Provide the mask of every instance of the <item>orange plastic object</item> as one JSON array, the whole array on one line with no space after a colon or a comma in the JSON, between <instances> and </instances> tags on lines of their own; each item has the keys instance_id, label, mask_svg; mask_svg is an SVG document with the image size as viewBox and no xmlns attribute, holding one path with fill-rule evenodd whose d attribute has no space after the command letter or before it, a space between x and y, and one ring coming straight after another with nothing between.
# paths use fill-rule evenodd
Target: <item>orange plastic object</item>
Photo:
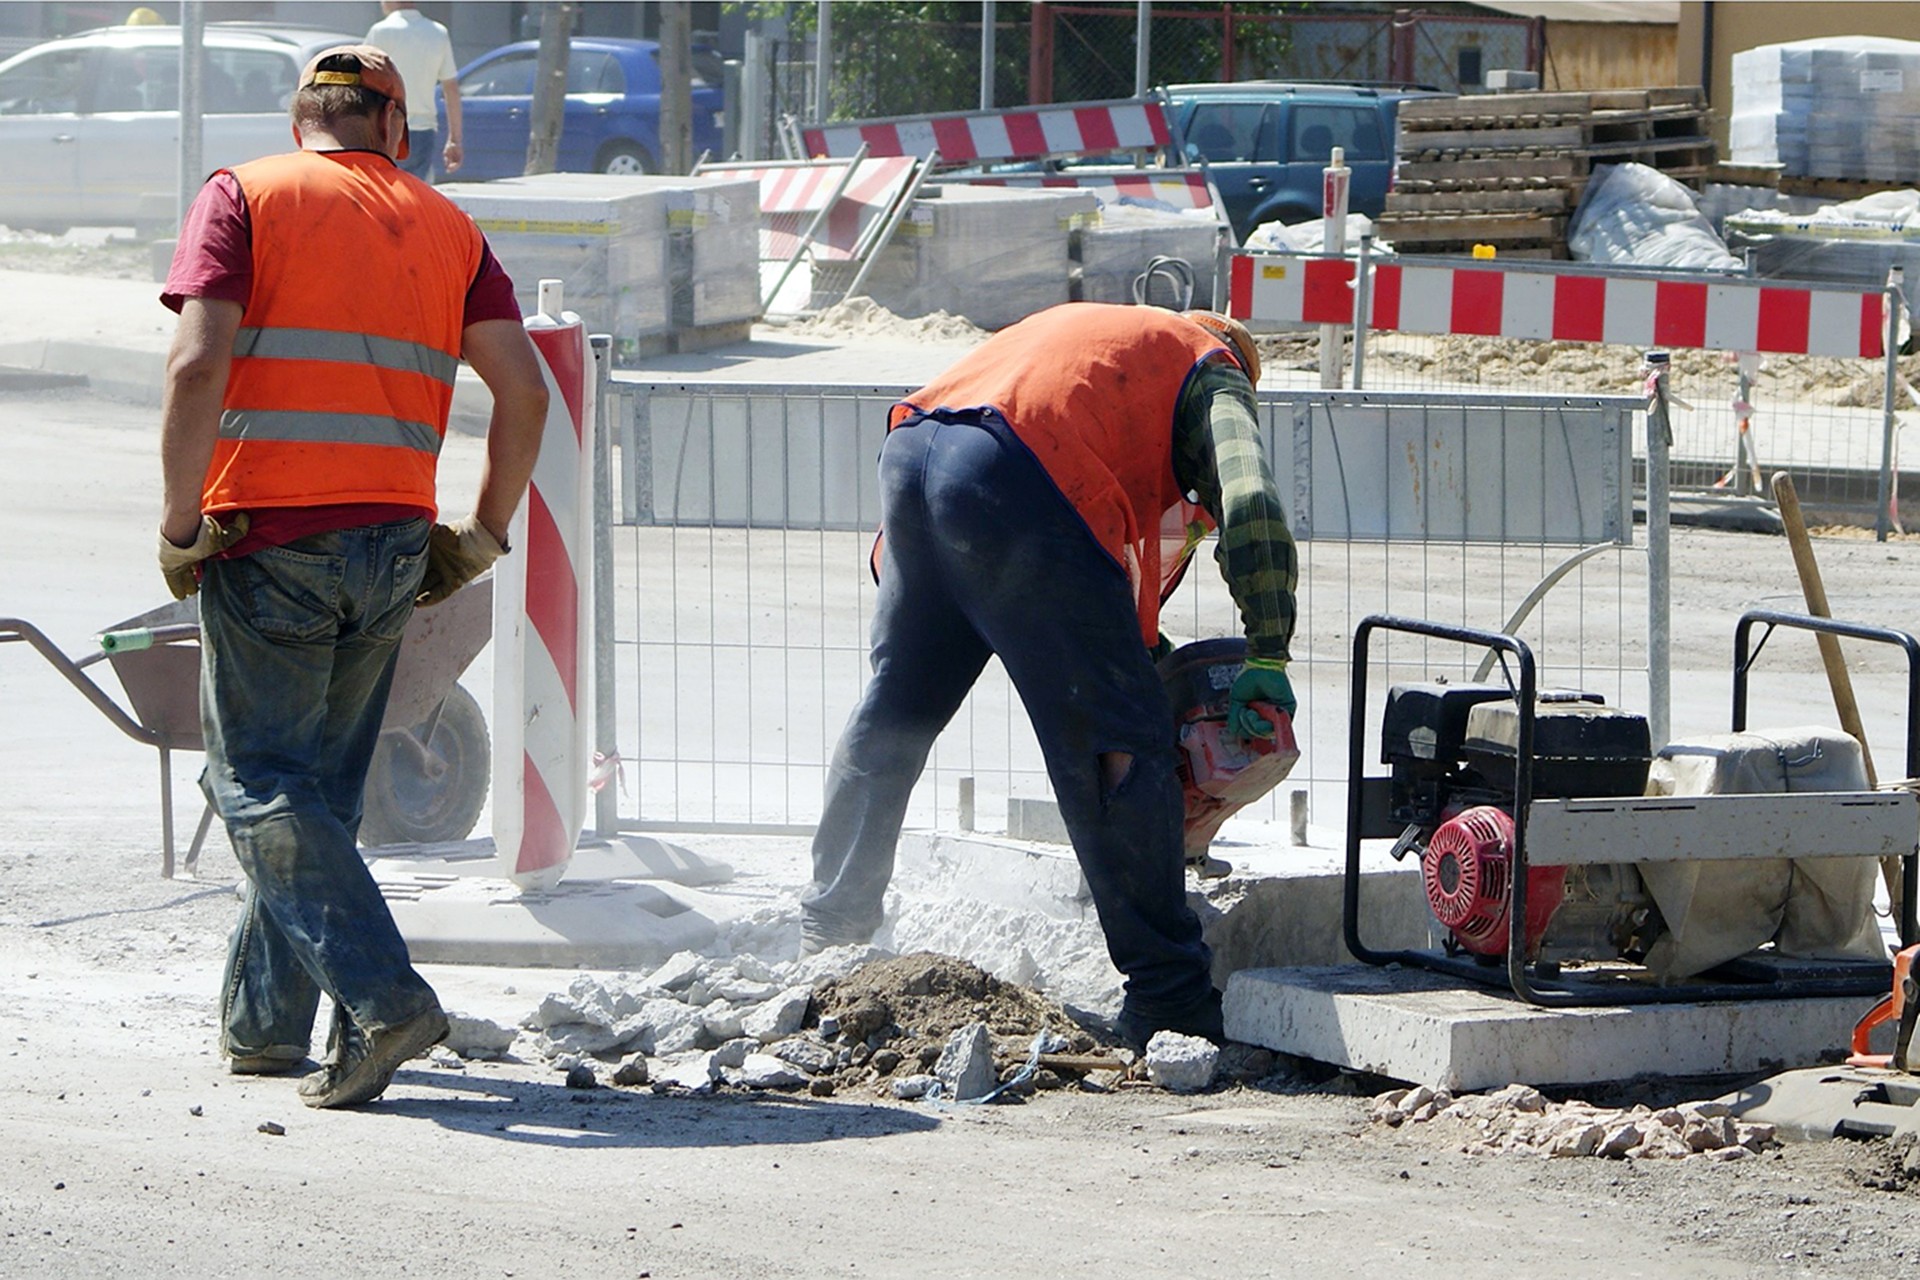
<instances>
[{"instance_id":1,"label":"orange plastic object","mask_svg":"<svg viewBox=\"0 0 1920 1280\"><path fill-rule=\"evenodd\" d=\"M1895 957L1892 990L1855 1024L1848 1065L1862 1067L1911 1069L1914 1064L1906 1058L1913 1032L1911 1024L1916 1013L1915 996L1917 975L1920 971L1920 943L1900 951ZM1869 1052L1869 1039L1873 1028L1890 1021L1897 1021L1905 1033L1894 1053L1878 1054Z\"/></svg>"}]
</instances>

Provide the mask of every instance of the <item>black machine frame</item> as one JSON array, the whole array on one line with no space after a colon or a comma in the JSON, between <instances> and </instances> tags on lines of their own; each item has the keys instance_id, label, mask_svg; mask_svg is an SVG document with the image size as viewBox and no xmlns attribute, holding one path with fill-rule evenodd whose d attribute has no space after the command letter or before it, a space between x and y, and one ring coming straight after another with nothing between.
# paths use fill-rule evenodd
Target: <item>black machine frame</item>
<instances>
[{"instance_id":1,"label":"black machine frame","mask_svg":"<svg viewBox=\"0 0 1920 1280\"><path fill-rule=\"evenodd\" d=\"M1778 972L1762 968L1749 980L1722 980L1655 986L1618 972L1597 980L1572 980L1544 974L1525 960L1525 932L1528 880L1526 834L1532 802L1537 668L1530 646L1513 635L1392 615L1371 615L1361 621L1354 635L1349 730L1348 801L1342 923L1346 947L1359 961L1378 966L1400 964L1457 977L1481 986L1501 988L1534 1005L1552 1008L1883 994L1891 981L1892 962L1821 961ZM1508 937L1504 967L1424 949L1379 950L1366 944L1360 933L1361 846L1365 838L1393 838L1400 831L1373 828L1369 822L1390 779L1366 774L1369 645L1375 631L1406 633L1486 649L1498 654L1517 702L1518 716L1512 816L1514 820ZM1906 632L1827 618L1766 610L1742 613L1735 629L1732 710L1732 731L1746 729L1749 673L1768 639L1781 627L1894 645L1907 656L1906 777L1920 777L1920 642ZM1916 830L1916 846L1902 857L1899 935L1903 948L1920 939L1916 921L1916 893L1920 891L1920 830ZM1749 645L1755 625L1766 627L1757 644ZM1739 960L1715 972L1738 971Z\"/></svg>"}]
</instances>

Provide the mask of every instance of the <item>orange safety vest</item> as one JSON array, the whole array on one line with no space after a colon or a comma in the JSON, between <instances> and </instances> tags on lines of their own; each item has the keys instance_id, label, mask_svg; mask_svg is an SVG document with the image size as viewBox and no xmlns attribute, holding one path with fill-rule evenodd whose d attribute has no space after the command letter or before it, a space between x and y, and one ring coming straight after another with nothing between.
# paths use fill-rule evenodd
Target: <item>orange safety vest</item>
<instances>
[{"instance_id":1,"label":"orange safety vest","mask_svg":"<svg viewBox=\"0 0 1920 1280\"><path fill-rule=\"evenodd\" d=\"M1036 458L1103 547L1127 573L1134 591L1143 641L1150 647L1157 641L1159 607L1175 587L1197 544L1214 525L1204 510L1187 499L1172 470L1173 427L1181 396L1198 365L1217 353L1232 353L1217 336L1173 312L1149 307L1070 302L1041 311L996 334L931 383L892 408L888 429L938 411L994 411Z\"/></svg>"},{"instance_id":2,"label":"orange safety vest","mask_svg":"<svg viewBox=\"0 0 1920 1280\"><path fill-rule=\"evenodd\" d=\"M302 151L246 163L231 170L245 197L252 239L252 290L234 346L218 438L203 490L204 511L362 504L410 505L436 511L435 476L461 353L466 295L483 257L483 238L471 219L443 197L375 153Z\"/></svg>"}]
</instances>

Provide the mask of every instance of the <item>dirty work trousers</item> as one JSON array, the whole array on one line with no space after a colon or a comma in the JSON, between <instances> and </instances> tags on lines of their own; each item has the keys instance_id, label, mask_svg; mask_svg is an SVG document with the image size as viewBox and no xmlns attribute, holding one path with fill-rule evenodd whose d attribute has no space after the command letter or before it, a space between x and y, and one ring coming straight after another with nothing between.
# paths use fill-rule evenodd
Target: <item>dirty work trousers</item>
<instances>
[{"instance_id":1,"label":"dirty work trousers","mask_svg":"<svg viewBox=\"0 0 1920 1280\"><path fill-rule=\"evenodd\" d=\"M201 704L207 756L201 786L226 826L248 887L231 941L221 1000L221 1048L230 1057L264 1055L297 1061L307 1053L321 991L368 1033L410 1019L438 1003L430 987L411 966L406 946L356 846L364 784L382 722L397 653L425 568L429 522L419 519L324 533L234 559L208 562L199 596L202 632Z\"/></svg>"},{"instance_id":2,"label":"dirty work trousers","mask_svg":"<svg viewBox=\"0 0 1920 1280\"><path fill-rule=\"evenodd\" d=\"M1000 657L1032 721L1069 834L1095 904L1114 965L1126 976L1126 1006L1139 1015L1176 1017L1211 999L1210 962L1198 919L1186 903L1182 845L1183 799L1176 774L1171 707L1142 640L1130 583L1031 454L1004 426L967 416L923 419L889 433L880 460L884 548L870 659L873 676L839 743L829 771L824 812L813 843L813 883L803 896L803 930L810 941L827 945L866 941L879 926L908 798L936 739L992 655ZM1131 768L1110 791L1103 784L1100 756L1111 751L1131 755Z\"/></svg>"}]
</instances>

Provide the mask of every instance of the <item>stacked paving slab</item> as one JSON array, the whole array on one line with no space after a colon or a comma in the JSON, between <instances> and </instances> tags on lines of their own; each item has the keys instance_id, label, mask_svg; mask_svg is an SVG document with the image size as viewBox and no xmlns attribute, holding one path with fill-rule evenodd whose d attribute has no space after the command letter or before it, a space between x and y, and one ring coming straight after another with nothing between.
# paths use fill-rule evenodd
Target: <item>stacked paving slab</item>
<instances>
[{"instance_id":1,"label":"stacked paving slab","mask_svg":"<svg viewBox=\"0 0 1920 1280\"><path fill-rule=\"evenodd\" d=\"M1782 192L1845 200L1887 188L1913 185L1920 173L1920 42L1874 37L1841 37L1765 46L1737 53L1732 58L1732 114L1729 120L1730 163L1773 173Z\"/></svg>"},{"instance_id":2,"label":"stacked paving slab","mask_svg":"<svg viewBox=\"0 0 1920 1280\"><path fill-rule=\"evenodd\" d=\"M1678 180L1697 185L1715 160L1703 93L1697 86L1574 92L1535 92L1408 100L1398 110L1397 176L1377 225L1379 234L1405 253L1469 253L1475 244L1491 244L1502 257L1565 259L1567 223L1595 166L1634 162L1657 168Z\"/></svg>"}]
</instances>

